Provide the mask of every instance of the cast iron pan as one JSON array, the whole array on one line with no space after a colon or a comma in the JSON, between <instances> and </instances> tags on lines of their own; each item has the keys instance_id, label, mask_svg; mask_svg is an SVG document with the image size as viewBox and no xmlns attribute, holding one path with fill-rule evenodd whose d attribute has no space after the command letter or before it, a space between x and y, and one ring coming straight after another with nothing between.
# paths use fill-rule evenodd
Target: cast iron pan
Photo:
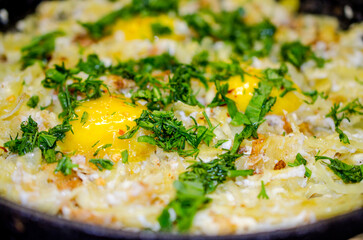
<instances>
[{"instance_id":1,"label":"cast iron pan","mask_svg":"<svg viewBox=\"0 0 363 240\"><path fill-rule=\"evenodd\" d=\"M190 239L194 240L205 239L234 239L245 240L249 239L262 240L295 239L347 239L363 232L363 208L354 211L349 213L325 220L295 228L250 234L240 235L216 236L203 236L173 235L165 233L157 233L149 231L135 232L111 229L79 222L66 220L59 217L39 212L19 205L2 198L0 198L0 239L7 239L11 240L20 239L82 240L111 239L174 239L179 240ZM346 29L352 23L363 20L363 0L322 0L318 1L310 0L301 0L300 12L331 15L338 17L341 28ZM9 21L5 23L0 22L0 31L14 30L15 23L28 14L33 12L36 6L41 0L0 0L0 9L4 8L8 10L9 14ZM345 5L349 5L353 11L353 15L346 14Z\"/></svg>"}]
</instances>

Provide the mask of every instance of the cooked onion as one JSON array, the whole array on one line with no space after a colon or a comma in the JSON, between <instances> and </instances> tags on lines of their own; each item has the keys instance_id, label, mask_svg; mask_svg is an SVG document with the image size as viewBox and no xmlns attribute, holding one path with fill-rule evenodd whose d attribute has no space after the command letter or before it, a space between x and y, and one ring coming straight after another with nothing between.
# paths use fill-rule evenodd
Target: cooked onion
<instances>
[{"instance_id":1,"label":"cooked onion","mask_svg":"<svg viewBox=\"0 0 363 240\"><path fill-rule=\"evenodd\" d=\"M18 111L24 101L26 97L26 95L27 94L23 93L18 97L17 102L15 106L10 112L0 116L0 120L3 120L11 116Z\"/></svg>"},{"instance_id":2,"label":"cooked onion","mask_svg":"<svg viewBox=\"0 0 363 240\"><path fill-rule=\"evenodd\" d=\"M322 163L317 163L316 166L316 173L319 178L326 183L326 186L331 190L337 192L335 193L348 194L358 194L363 193L363 182L357 183L348 184L340 183L336 182L329 176L328 171L323 165L322 167Z\"/></svg>"}]
</instances>

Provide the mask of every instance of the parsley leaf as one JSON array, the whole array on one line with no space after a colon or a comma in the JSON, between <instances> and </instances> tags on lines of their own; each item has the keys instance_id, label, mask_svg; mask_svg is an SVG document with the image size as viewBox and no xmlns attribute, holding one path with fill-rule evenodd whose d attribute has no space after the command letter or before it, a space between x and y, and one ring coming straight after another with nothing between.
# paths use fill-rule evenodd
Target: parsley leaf
<instances>
[{"instance_id":1,"label":"parsley leaf","mask_svg":"<svg viewBox=\"0 0 363 240\"><path fill-rule=\"evenodd\" d=\"M106 144L104 145L103 145L97 148L96 152L92 155L94 156L97 156L100 151L110 147L113 145L111 144Z\"/></svg>"},{"instance_id":2,"label":"parsley leaf","mask_svg":"<svg viewBox=\"0 0 363 240\"><path fill-rule=\"evenodd\" d=\"M72 169L78 167L78 164L73 164L73 163L70 157L66 156L63 156L58 162L57 167L56 167L54 172L57 173L57 172L61 172L66 176L71 174L72 173Z\"/></svg>"},{"instance_id":3,"label":"parsley leaf","mask_svg":"<svg viewBox=\"0 0 363 240\"><path fill-rule=\"evenodd\" d=\"M158 23L152 23L151 25L151 29L154 36L157 36L168 35L172 33L172 31L168 26L162 25L163 24L156 22Z\"/></svg>"},{"instance_id":4,"label":"parsley leaf","mask_svg":"<svg viewBox=\"0 0 363 240\"><path fill-rule=\"evenodd\" d=\"M102 68L97 57L90 55L85 63L81 60L78 64L79 68L71 69L66 69L64 65L55 65L53 69L46 70L46 76L42 83L45 88L52 88L58 91L58 98L63 111L59 116L60 117L66 119L71 119L78 117L74 110L80 103L82 101L90 99L95 99L101 97L104 89L105 89L109 92L106 84L101 80L95 79L96 75L100 73L98 70ZM86 80L74 76L82 70L83 71L87 71L90 75ZM72 82L66 81L72 79Z\"/></svg>"},{"instance_id":5,"label":"parsley leaf","mask_svg":"<svg viewBox=\"0 0 363 240\"><path fill-rule=\"evenodd\" d=\"M79 61L76 66L79 70L88 74L96 77L105 73L106 72L106 68L103 62L99 59L98 55L94 54L91 54L87 56L87 60L85 61L84 62L81 58Z\"/></svg>"},{"instance_id":6,"label":"parsley leaf","mask_svg":"<svg viewBox=\"0 0 363 240\"><path fill-rule=\"evenodd\" d=\"M312 51L310 46L303 45L301 42L297 41L294 42L286 43L281 46L281 51L280 53L283 60L289 62L297 68L301 68L302 64L306 62L311 59L315 61L318 67L320 68L324 67L325 62L326 61L322 58L317 57L313 51Z\"/></svg>"},{"instance_id":7,"label":"parsley leaf","mask_svg":"<svg viewBox=\"0 0 363 240\"><path fill-rule=\"evenodd\" d=\"M101 38L109 33L109 27L115 23L118 19L127 18L138 15L156 15L161 13L165 13L171 11L177 12L178 4L178 0L171 0L167 1L161 0L132 0L131 4L127 5L122 8L112 12L102 17L95 22L80 22L79 24L87 30L89 34L92 38L97 40Z\"/></svg>"},{"instance_id":8,"label":"parsley leaf","mask_svg":"<svg viewBox=\"0 0 363 240\"><path fill-rule=\"evenodd\" d=\"M305 176L309 178L311 177L311 171L310 169L306 167L307 161L305 158L304 159L300 153L299 152L296 156L296 158L294 162L292 163L288 163L289 168L290 167L294 167L302 165L306 166L305 167Z\"/></svg>"},{"instance_id":9,"label":"parsley leaf","mask_svg":"<svg viewBox=\"0 0 363 240\"><path fill-rule=\"evenodd\" d=\"M55 48L55 39L60 36L64 36L64 33L60 31L55 31L33 38L29 44L21 48L22 57L21 55L22 68L24 69L32 65L37 62L41 63L42 67L43 66L48 62L51 57L51 55Z\"/></svg>"},{"instance_id":10,"label":"parsley leaf","mask_svg":"<svg viewBox=\"0 0 363 240\"><path fill-rule=\"evenodd\" d=\"M84 111L81 118L81 121L80 121L82 124L83 126L87 121L89 116L88 112Z\"/></svg>"},{"instance_id":11,"label":"parsley leaf","mask_svg":"<svg viewBox=\"0 0 363 240\"><path fill-rule=\"evenodd\" d=\"M34 95L31 97L30 98L27 103L27 106L31 107L29 108L34 108L38 105L39 101L39 96L35 95Z\"/></svg>"},{"instance_id":12,"label":"parsley leaf","mask_svg":"<svg viewBox=\"0 0 363 240\"><path fill-rule=\"evenodd\" d=\"M105 169L110 170L112 169L114 164L111 160L103 159L91 159L88 161L92 163L101 171L103 171Z\"/></svg>"},{"instance_id":13,"label":"parsley leaf","mask_svg":"<svg viewBox=\"0 0 363 240\"><path fill-rule=\"evenodd\" d=\"M125 150L121 152L122 162L123 163L128 163L128 157L129 155L127 150Z\"/></svg>"},{"instance_id":14,"label":"parsley leaf","mask_svg":"<svg viewBox=\"0 0 363 240\"><path fill-rule=\"evenodd\" d=\"M323 92L320 92L320 93L316 90L312 90L314 91L306 92L301 92L306 96L307 96L311 98L311 102L305 101L303 101L310 105L315 103L319 96L320 97L323 99L327 99L328 97L328 95Z\"/></svg>"},{"instance_id":15,"label":"parsley leaf","mask_svg":"<svg viewBox=\"0 0 363 240\"><path fill-rule=\"evenodd\" d=\"M325 160L325 159L330 161L330 163L322 162L326 165L341 179L342 179L344 183L358 183L362 181L363 179L363 165L350 165L343 162L338 159L334 158L334 159L329 157L323 156L317 156L319 155L315 156L315 160Z\"/></svg>"},{"instance_id":16,"label":"parsley leaf","mask_svg":"<svg viewBox=\"0 0 363 240\"><path fill-rule=\"evenodd\" d=\"M349 116L352 115L363 115L363 106L360 102L358 98L350 102L346 105L344 107L339 104L334 104L330 112L325 116L327 117L331 117L333 120L335 124L335 130L339 135L340 141L346 144L350 144L349 140L347 136L339 127L341 123L344 119L346 119L350 122Z\"/></svg>"},{"instance_id":17,"label":"parsley leaf","mask_svg":"<svg viewBox=\"0 0 363 240\"><path fill-rule=\"evenodd\" d=\"M212 192L229 177L253 175L253 170L235 170L235 160L242 155L227 153L221 155L217 158L209 162L197 161L188 167L188 170L180 175L178 180L173 183L176 190L176 197L164 209L158 219L162 230L167 231L172 229L175 224L179 231L184 232L188 230L192 225L193 219L198 210L202 209L207 204L212 200L204 195ZM171 220L170 211L175 211L176 219Z\"/></svg>"},{"instance_id":18,"label":"parsley leaf","mask_svg":"<svg viewBox=\"0 0 363 240\"><path fill-rule=\"evenodd\" d=\"M216 41L220 40L228 43L232 45L235 52L242 55L246 58L250 58L254 56L261 57L268 55L272 48L274 41L273 37L276 31L276 27L270 22L266 20L254 25L250 25L246 24L243 18L244 14L244 10L240 8L234 11L224 11L217 13L209 11L203 12L203 15L199 13L197 14L191 14L184 16L184 19L190 28L191 28L195 31L198 40L208 37Z\"/></svg>"},{"instance_id":19,"label":"parsley leaf","mask_svg":"<svg viewBox=\"0 0 363 240\"><path fill-rule=\"evenodd\" d=\"M193 156L199 153L198 147L204 140L208 145L214 135L213 130L215 128L207 128L203 126L199 126L195 121L195 125L188 129L184 127L183 122L176 119L172 111L150 111L144 110L139 118L135 119L136 124L137 125L123 135L118 138L121 139L127 139L132 138L139 129L142 128L151 132L151 134L138 137L138 142L145 142L159 147L168 152L176 152L181 156ZM186 151L186 143L193 148Z\"/></svg>"},{"instance_id":20,"label":"parsley leaf","mask_svg":"<svg viewBox=\"0 0 363 240\"><path fill-rule=\"evenodd\" d=\"M10 135L11 140L4 143L4 147L9 148L10 152L19 154L21 156L33 151L37 146L42 152L42 154L45 159L47 163L55 162L56 158L55 157L56 153L55 149L57 141L61 141L65 136L65 133L71 130L71 126L68 121L64 121L63 123L52 128L47 131L38 132L38 124L29 116L27 122L22 122L20 128L22 132L22 136L20 139L17 134L14 140Z\"/></svg>"},{"instance_id":21,"label":"parsley leaf","mask_svg":"<svg viewBox=\"0 0 363 240\"><path fill-rule=\"evenodd\" d=\"M268 195L267 194L265 189L265 185L263 181L261 181L261 190L259 194L258 195L258 199L269 199Z\"/></svg>"}]
</instances>

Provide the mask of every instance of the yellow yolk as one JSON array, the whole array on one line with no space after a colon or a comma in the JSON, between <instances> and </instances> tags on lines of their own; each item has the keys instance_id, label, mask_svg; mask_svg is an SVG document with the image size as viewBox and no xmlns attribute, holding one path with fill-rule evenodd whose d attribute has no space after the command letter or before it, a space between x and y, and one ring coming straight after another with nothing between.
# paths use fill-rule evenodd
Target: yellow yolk
<instances>
[{"instance_id":1,"label":"yellow yolk","mask_svg":"<svg viewBox=\"0 0 363 240\"><path fill-rule=\"evenodd\" d=\"M145 107L139 105L133 106L127 103L128 100L110 96L104 96L98 99L85 102L75 110L79 118L71 122L74 135L69 131L60 146L62 151L68 153L80 154L86 156L87 159L96 158L102 158L107 154L112 160L116 161L120 160L122 150L128 150L129 156L128 161L144 161L155 148L149 144L137 142L137 136L124 140L118 139L119 136L127 132L127 125L131 128L135 125L134 119L139 117ZM95 150L107 144L111 144L113 146L100 150L98 154L94 157ZM89 114L86 122L81 122L81 117L85 111Z\"/></svg>"},{"instance_id":2,"label":"yellow yolk","mask_svg":"<svg viewBox=\"0 0 363 240\"><path fill-rule=\"evenodd\" d=\"M227 95L227 97L235 101L238 109L243 112L247 109L246 108L254 93L254 89L258 88L258 84L260 80L254 76L244 75L244 82L242 82L241 77L237 76L231 77L228 82L229 84L229 92ZM302 103L302 100L298 97L294 91L290 91L283 97L278 96L282 93L282 90L277 90L275 87L271 92L271 97L277 97L277 101L272 108L270 113L278 115L284 115L284 111L292 112L298 109ZM298 86L294 84L293 88L294 87L299 90ZM251 73L252 75L257 73Z\"/></svg>"},{"instance_id":3,"label":"yellow yolk","mask_svg":"<svg viewBox=\"0 0 363 240\"><path fill-rule=\"evenodd\" d=\"M126 40L145 39L152 39L155 37L150 26L154 23L159 23L164 26L169 27L174 33L174 19L173 19L166 15L159 15L161 16L149 17L135 17L131 19L123 20L119 20L113 27L113 32L120 30L124 32L125 38ZM158 36L159 37L165 37L177 40L184 37L173 33L168 35Z\"/></svg>"}]
</instances>

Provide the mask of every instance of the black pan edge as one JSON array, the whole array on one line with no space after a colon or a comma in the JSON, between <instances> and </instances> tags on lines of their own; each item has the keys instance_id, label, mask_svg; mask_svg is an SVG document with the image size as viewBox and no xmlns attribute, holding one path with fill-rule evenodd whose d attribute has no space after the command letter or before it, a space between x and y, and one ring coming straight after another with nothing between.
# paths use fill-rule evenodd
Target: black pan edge
<instances>
[{"instance_id":1,"label":"black pan edge","mask_svg":"<svg viewBox=\"0 0 363 240\"><path fill-rule=\"evenodd\" d=\"M173 239L177 240L192 239L196 240L203 239L209 240L212 239L222 239L229 240L236 239L243 240L247 239L264 240L291 239L347 239L356 235L363 231L363 208L332 218L305 225L298 227L267 232L263 232L240 235L214 236L175 235L167 233L159 233L148 231L136 232L112 229L80 222L72 221L37 211L17 204L0 197L0 230L5 239L50 239L54 240L61 239L86 239L90 240L103 239L141 239L145 240L158 239Z\"/></svg>"}]
</instances>

